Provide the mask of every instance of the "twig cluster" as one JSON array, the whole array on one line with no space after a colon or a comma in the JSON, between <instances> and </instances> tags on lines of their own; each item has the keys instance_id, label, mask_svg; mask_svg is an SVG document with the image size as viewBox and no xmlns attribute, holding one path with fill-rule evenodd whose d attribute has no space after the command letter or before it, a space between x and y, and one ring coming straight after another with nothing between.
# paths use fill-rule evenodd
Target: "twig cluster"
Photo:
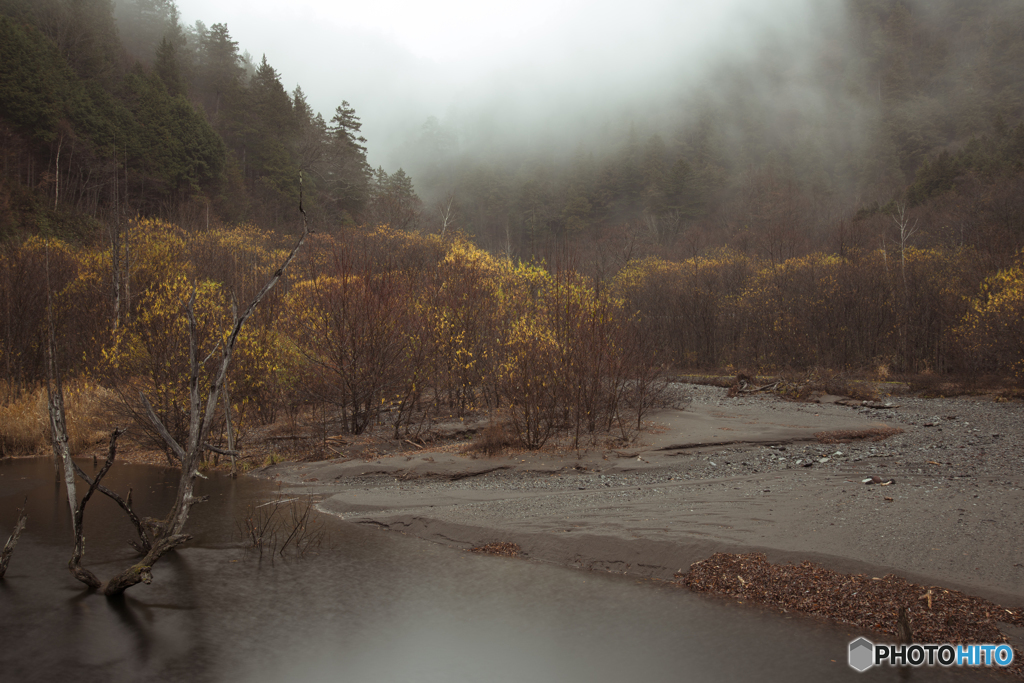
<instances>
[{"instance_id":1,"label":"twig cluster","mask_svg":"<svg viewBox=\"0 0 1024 683\"><path fill-rule=\"evenodd\" d=\"M327 536L325 524L313 516L315 500L311 495L304 497L273 501L261 504L250 503L241 519L237 523L240 535L247 549L257 551L262 559L264 551L283 557L290 547L295 554L302 556L320 549Z\"/></svg>"}]
</instances>

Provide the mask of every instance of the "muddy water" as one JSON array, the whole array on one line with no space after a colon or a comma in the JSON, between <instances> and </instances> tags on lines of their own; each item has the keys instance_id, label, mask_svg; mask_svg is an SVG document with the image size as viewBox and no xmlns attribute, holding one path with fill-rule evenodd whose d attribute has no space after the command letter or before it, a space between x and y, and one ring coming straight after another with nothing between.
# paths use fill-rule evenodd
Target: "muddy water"
<instances>
[{"instance_id":1,"label":"muddy water","mask_svg":"<svg viewBox=\"0 0 1024 683\"><path fill-rule=\"evenodd\" d=\"M46 460L0 461L0 541L7 539L17 508L28 495L30 520L0 589L0 681L303 681L400 682L529 681L534 682L907 680L892 668L857 675L846 663L847 644L856 634L836 627L697 596L681 590L527 562L462 553L407 537L351 526L328 517L330 546L316 555L270 562L240 548L236 524L248 503L275 495L269 483L215 477L199 484L199 494L210 494L211 502L195 508L190 523L195 542L157 564L152 585L133 587L122 600L108 600L85 591L66 571L71 531L63 495ZM97 496L87 512L87 565L102 578L125 566L134 556L124 543L132 534L115 506ZM161 468L121 465L114 468L105 483L123 492L131 485L144 515L165 511L173 494L175 474ZM916 680L963 679L952 670L910 671Z\"/></svg>"}]
</instances>

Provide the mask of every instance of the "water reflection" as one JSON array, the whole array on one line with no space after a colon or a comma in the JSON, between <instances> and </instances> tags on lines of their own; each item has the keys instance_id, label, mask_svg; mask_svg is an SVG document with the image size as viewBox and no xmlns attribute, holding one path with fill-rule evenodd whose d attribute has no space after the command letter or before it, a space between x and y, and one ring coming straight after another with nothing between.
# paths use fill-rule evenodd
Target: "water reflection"
<instances>
[{"instance_id":1,"label":"water reflection","mask_svg":"<svg viewBox=\"0 0 1024 683\"><path fill-rule=\"evenodd\" d=\"M332 549L300 559L259 559L237 547L236 521L250 502L273 494L267 483L223 478L202 482L197 494L210 494L211 503L195 508L190 523L195 542L156 564L152 586L138 585L114 601L88 593L66 572L71 536L68 514L46 461L0 462L0 536L6 537L16 509L28 493L30 521L0 590L0 667L5 681L342 681L384 683L395 681L687 681L900 680L899 671L884 668L859 676L845 665L846 647L853 634L842 629L704 598L679 590L526 562L460 553L413 539L329 520ZM122 568L135 557L126 543L134 531L111 502L95 496L87 513L85 564L103 578ZM122 492L131 484L143 514L160 514L170 503L176 476L161 468L116 466L105 483ZM918 680L961 678L958 671L911 671Z\"/></svg>"}]
</instances>

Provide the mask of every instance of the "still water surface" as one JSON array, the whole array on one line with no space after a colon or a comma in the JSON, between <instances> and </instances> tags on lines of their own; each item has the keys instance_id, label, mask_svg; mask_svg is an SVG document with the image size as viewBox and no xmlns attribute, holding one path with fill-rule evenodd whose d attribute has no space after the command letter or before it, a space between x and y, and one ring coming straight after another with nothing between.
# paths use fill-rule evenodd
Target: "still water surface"
<instances>
[{"instance_id":1,"label":"still water surface","mask_svg":"<svg viewBox=\"0 0 1024 683\"><path fill-rule=\"evenodd\" d=\"M0 681L212 681L467 682L472 681L601 682L906 680L908 673L884 668L859 675L846 665L847 644L858 634L801 617L791 618L662 586L516 560L474 555L328 518L330 545L317 555L270 562L240 548L237 523L249 502L272 499L275 489L266 482L218 477L199 482L197 494L210 494L211 502L194 508L189 527L196 540L156 564L152 586L136 585L120 600L109 600L83 590L66 569L71 543L70 518L47 459L0 461L0 542L4 541L27 494L30 518L0 591ZM87 565L103 579L129 564L134 556L125 543L133 532L113 503L96 493L86 512ZM177 474L157 467L115 465L104 483L124 493L130 484L143 514L164 514L172 497ZM956 671L924 670L908 672L913 680L963 680Z\"/></svg>"}]
</instances>

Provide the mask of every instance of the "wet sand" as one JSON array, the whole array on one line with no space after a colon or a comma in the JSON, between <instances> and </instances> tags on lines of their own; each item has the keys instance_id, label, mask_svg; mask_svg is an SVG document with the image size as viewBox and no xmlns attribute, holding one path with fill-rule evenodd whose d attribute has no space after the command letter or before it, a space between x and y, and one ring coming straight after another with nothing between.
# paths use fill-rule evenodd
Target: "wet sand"
<instances>
[{"instance_id":1,"label":"wet sand","mask_svg":"<svg viewBox=\"0 0 1024 683\"><path fill-rule=\"evenodd\" d=\"M359 459L273 465L257 474L280 481L285 492L314 492L323 498L319 508L351 522L401 532L464 550L492 542L516 542L525 558L579 568L667 580L716 552L764 552L772 563L811 560L839 572L880 576L891 572L917 583L953 588L1006 605L1024 606L1024 465L1020 446L1024 428L1022 404L949 399L892 399L899 407L875 408L789 402L770 396L728 400L721 391L695 386L696 399L683 409L662 410L651 416L652 428L631 448L594 448L578 452L524 452L492 457L424 450L367 461ZM859 431L895 427L905 431L885 441L823 444L814 435L833 430ZM896 482L888 486L862 484L871 475Z\"/></svg>"}]
</instances>

